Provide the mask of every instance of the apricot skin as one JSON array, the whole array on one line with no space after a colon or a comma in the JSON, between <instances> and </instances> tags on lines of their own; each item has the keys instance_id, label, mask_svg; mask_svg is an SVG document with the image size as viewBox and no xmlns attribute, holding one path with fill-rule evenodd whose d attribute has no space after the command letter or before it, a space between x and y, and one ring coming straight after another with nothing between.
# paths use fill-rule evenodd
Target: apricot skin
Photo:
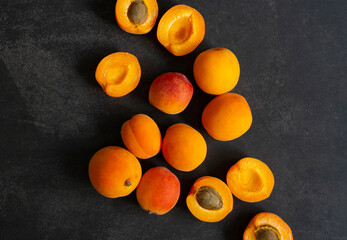
<instances>
[{"instance_id":1,"label":"apricot skin","mask_svg":"<svg viewBox=\"0 0 347 240\"><path fill-rule=\"evenodd\" d=\"M94 154L89 163L89 177L92 184L96 191L102 195L109 198L115 198L129 195L137 186L140 180L142 173L141 165L134 155L125 149L120 147L111 146L107 147L104 147Z\"/></svg>"},{"instance_id":2,"label":"apricot skin","mask_svg":"<svg viewBox=\"0 0 347 240\"><path fill-rule=\"evenodd\" d=\"M176 56L182 56L188 54L194 50L202 41L204 37L205 33L205 24L204 20L202 16L198 11L193 8L186 5L176 5L168 10L162 17L159 22L157 32L157 37L159 42L171 53Z\"/></svg>"},{"instance_id":3,"label":"apricot skin","mask_svg":"<svg viewBox=\"0 0 347 240\"><path fill-rule=\"evenodd\" d=\"M209 94L215 95L219 95L231 91L235 87L238 81L240 73L240 68L239 63L235 55L229 50L225 48L214 48L203 52L199 54L194 63L193 69L194 75L195 80L198 86L205 92Z\"/></svg>"},{"instance_id":4,"label":"apricot skin","mask_svg":"<svg viewBox=\"0 0 347 240\"><path fill-rule=\"evenodd\" d=\"M191 83L185 75L178 73L169 72L161 75L155 79L151 85L149 93L149 101L151 105L164 112L168 114L177 114L183 111L187 107L190 102L193 95L193 87Z\"/></svg>"},{"instance_id":5,"label":"apricot skin","mask_svg":"<svg viewBox=\"0 0 347 240\"><path fill-rule=\"evenodd\" d=\"M243 234L243 240L258 240L256 237L256 233L260 228L273 229L274 229L274 231L277 235L280 240L293 240L293 237L292 232L290 228L287 223L283 221L280 217L275 214L266 212L262 212L254 216L255 217L251 220Z\"/></svg>"},{"instance_id":6,"label":"apricot skin","mask_svg":"<svg viewBox=\"0 0 347 240\"><path fill-rule=\"evenodd\" d=\"M205 141L202 135L198 131L186 124L178 123L180 124L175 124L168 128L164 137L162 145L162 152L165 159L170 165L178 170L185 171L191 171L197 168L204 160L206 156L207 152L207 146Z\"/></svg>"},{"instance_id":7,"label":"apricot skin","mask_svg":"<svg viewBox=\"0 0 347 240\"><path fill-rule=\"evenodd\" d=\"M158 154L160 150L161 146L161 140L162 140L160 131L156 123L149 116L142 114L137 114L129 120L124 123L121 129L121 136L123 141L125 145L129 150L132 153L137 157L141 159L147 159L152 157Z\"/></svg>"},{"instance_id":8,"label":"apricot skin","mask_svg":"<svg viewBox=\"0 0 347 240\"><path fill-rule=\"evenodd\" d=\"M249 106L245 98L240 95L233 93L225 93L225 94L215 97L205 108L202 115L202 123L204 127L211 137L217 140L223 141L227 141L235 139L247 132L250 127L252 123L252 114Z\"/></svg>"},{"instance_id":9,"label":"apricot skin","mask_svg":"<svg viewBox=\"0 0 347 240\"><path fill-rule=\"evenodd\" d=\"M154 213L158 215L163 215L170 211L176 204L179 198L180 192L180 183L177 177L165 167L155 167L148 170L143 176L137 188L136 192L137 200L141 207L146 211L150 213Z\"/></svg>"}]
</instances>

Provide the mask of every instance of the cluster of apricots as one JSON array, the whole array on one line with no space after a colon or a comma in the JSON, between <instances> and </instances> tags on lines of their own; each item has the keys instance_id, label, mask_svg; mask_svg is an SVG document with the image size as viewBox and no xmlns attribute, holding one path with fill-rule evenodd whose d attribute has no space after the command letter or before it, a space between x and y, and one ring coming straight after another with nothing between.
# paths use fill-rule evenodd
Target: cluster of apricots
<instances>
[{"instance_id":1,"label":"cluster of apricots","mask_svg":"<svg viewBox=\"0 0 347 240\"><path fill-rule=\"evenodd\" d=\"M115 146L105 147L94 154L89 163L89 177L94 188L102 195L109 198L116 198L126 196L136 189L136 195L139 205L147 212L161 215L170 211L176 204L180 196L180 181L171 171L164 167L153 167L143 174L139 159L148 159L158 154L161 150L165 160L175 169L186 172L192 171L202 164L207 155L207 144L202 135L195 129L184 123L175 124L168 128L163 139L156 121L144 114L137 114L123 124L121 128L121 137L127 149ZM202 115L202 123L208 134L213 138L220 141L227 141L235 139L247 132L252 123L252 113L245 98L235 93L229 93L237 84L240 73L239 63L235 55L227 48L215 48L202 52L196 59L193 66L194 78L200 89L208 94L217 95L204 109ZM259 202L269 197L274 187L274 176L267 164L257 159L248 157L240 160L228 170L225 183L216 177L204 176L195 181L186 199L187 208L197 219L207 222L217 222L225 218L233 209L233 195L246 202ZM197 10L185 5L176 5L167 11L160 19L157 30L157 39L168 51L177 56L185 55L193 51L203 40L205 33L205 23L203 17ZM136 57L130 53L118 52L106 56L97 67L95 75L97 81L108 95L114 97L121 97L135 89L141 79L141 67ZM166 114L178 114L187 107L193 96L193 86L186 76L180 73L163 73L152 82L149 92L149 103ZM125 31L135 34L146 34L154 27L158 14L158 5L156 0L118 0L115 9L117 23ZM264 212L256 215L248 225L243 236L243 240L293 240L290 227L281 218L274 214Z\"/></svg>"}]
</instances>

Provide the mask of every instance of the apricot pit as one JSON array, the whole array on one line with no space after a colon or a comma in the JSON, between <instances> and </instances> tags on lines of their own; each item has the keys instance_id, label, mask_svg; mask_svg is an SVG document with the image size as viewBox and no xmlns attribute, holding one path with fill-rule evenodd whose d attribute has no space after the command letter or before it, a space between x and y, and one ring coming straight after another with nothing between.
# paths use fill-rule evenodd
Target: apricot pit
<instances>
[{"instance_id":1,"label":"apricot pit","mask_svg":"<svg viewBox=\"0 0 347 240\"><path fill-rule=\"evenodd\" d=\"M196 194L196 198L199 205L204 208L210 210L218 210L222 208L223 206L223 201L220 195L214 188L206 186L202 187L201 187Z\"/></svg>"},{"instance_id":2,"label":"apricot pit","mask_svg":"<svg viewBox=\"0 0 347 240\"><path fill-rule=\"evenodd\" d=\"M147 12L147 8L143 1L141 0L137 0L133 2L132 2L129 8L128 13L128 17L130 21L134 24L141 24L141 23L145 22L148 16Z\"/></svg>"}]
</instances>

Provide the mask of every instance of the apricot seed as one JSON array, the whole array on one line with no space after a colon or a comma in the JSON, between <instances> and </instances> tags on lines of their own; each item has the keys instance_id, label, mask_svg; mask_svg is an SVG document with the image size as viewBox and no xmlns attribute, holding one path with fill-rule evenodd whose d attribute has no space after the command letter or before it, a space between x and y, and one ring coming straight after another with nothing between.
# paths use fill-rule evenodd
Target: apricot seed
<instances>
[{"instance_id":1,"label":"apricot seed","mask_svg":"<svg viewBox=\"0 0 347 240\"><path fill-rule=\"evenodd\" d=\"M128 17L130 21L134 24L140 24L144 23L147 19L148 15L146 6L142 0L136 0L130 4L128 11Z\"/></svg>"},{"instance_id":2,"label":"apricot seed","mask_svg":"<svg viewBox=\"0 0 347 240\"><path fill-rule=\"evenodd\" d=\"M206 186L204 186L200 188L196 194L196 198L199 205L204 208L208 210L218 210L222 208L223 206L223 201L220 195L214 188Z\"/></svg>"},{"instance_id":3,"label":"apricot seed","mask_svg":"<svg viewBox=\"0 0 347 240\"><path fill-rule=\"evenodd\" d=\"M256 240L279 240L277 232L279 232L276 229L270 226L262 226L255 231Z\"/></svg>"}]
</instances>

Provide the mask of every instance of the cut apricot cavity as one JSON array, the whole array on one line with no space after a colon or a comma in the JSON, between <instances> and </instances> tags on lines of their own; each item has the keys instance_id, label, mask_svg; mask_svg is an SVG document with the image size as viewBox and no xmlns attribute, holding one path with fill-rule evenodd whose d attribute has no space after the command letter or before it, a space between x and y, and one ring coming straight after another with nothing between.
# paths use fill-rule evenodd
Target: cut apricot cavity
<instances>
[{"instance_id":1,"label":"cut apricot cavity","mask_svg":"<svg viewBox=\"0 0 347 240\"><path fill-rule=\"evenodd\" d=\"M230 168L227 174L227 183L231 191L235 196L241 200L248 202L256 202L261 201L269 197L273 189L274 185L274 178L273 174L270 169L266 164L259 160L254 158L247 157L240 160L234 165Z\"/></svg>"},{"instance_id":2,"label":"cut apricot cavity","mask_svg":"<svg viewBox=\"0 0 347 240\"><path fill-rule=\"evenodd\" d=\"M158 16L158 5L156 0L117 0L115 10L116 18L117 22L121 29L129 33L138 34L144 34L149 32L154 27L156 20Z\"/></svg>"},{"instance_id":3,"label":"cut apricot cavity","mask_svg":"<svg viewBox=\"0 0 347 240\"><path fill-rule=\"evenodd\" d=\"M117 52L107 56L101 60L97 67L95 74L96 79L105 92L107 94L112 97L120 97L125 95L129 93L136 88L140 80L141 74L141 70L140 65L137 58L133 55L129 53L121 52Z\"/></svg>"},{"instance_id":4,"label":"cut apricot cavity","mask_svg":"<svg viewBox=\"0 0 347 240\"><path fill-rule=\"evenodd\" d=\"M251 221L248 225L243 235L243 240L293 240L292 232L289 226L277 215L272 213L263 212L256 215Z\"/></svg>"},{"instance_id":5,"label":"cut apricot cavity","mask_svg":"<svg viewBox=\"0 0 347 240\"><path fill-rule=\"evenodd\" d=\"M89 163L89 178L94 188L102 195L109 198L115 198L129 195L137 186L140 180L142 173L141 165L135 156L124 148L114 146L110 146L101 149L93 155Z\"/></svg>"},{"instance_id":6,"label":"cut apricot cavity","mask_svg":"<svg viewBox=\"0 0 347 240\"><path fill-rule=\"evenodd\" d=\"M137 188L136 193L137 200L140 205L143 209L149 213L153 213L158 215L162 215L170 211L176 204L179 198L180 192L180 183L177 177L170 171L164 167L155 167L148 170L143 176Z\"/></svg>"},{"instance_id":7,"label":"cut apricot cavity","mask_svg":"<svg viewBox=\"0 0 347 240\"><path fill-rule=\"evenodd\" d=\"M168 10L162 17L159 22L157 32L157 37L160 43L169 51L176 56L182 56L187 54L193 51L202 41L204 37L205 33L205 24L204 20L202 16L198 11L193 8L186 5L176 5Z\"/></svg>"},{"instance_id":8,"label":"cut apricot cavity","mask_svg":"<svg viewBox=\"0 0 347 240\"><path fill-rule=\"evenodd\" d=\"M162 140L160 131L157 125L152 118L144 114L137 114L129 120L124 123L121 129L121 136L123 141L125 145L129 150L132 153L137 157L141 159L147 159L156 155L159 153L161 146L161 140Z\"/></svg>"},{"instance_id":9,"label":"cut apricot cavity","mask_svg":"<svg viewBox=\"0 0 347 240\"><path fill-rule=\"evenodd\" d=\"M188 208L193 215L200 220L206 222L217 222L223 219L232 211L233 207L233 200L232 195L228 187L224 182L217 178L208 176L200 178L196 180L191 189L186 199L186 203Z\"/></svg>"}]
</instances>

